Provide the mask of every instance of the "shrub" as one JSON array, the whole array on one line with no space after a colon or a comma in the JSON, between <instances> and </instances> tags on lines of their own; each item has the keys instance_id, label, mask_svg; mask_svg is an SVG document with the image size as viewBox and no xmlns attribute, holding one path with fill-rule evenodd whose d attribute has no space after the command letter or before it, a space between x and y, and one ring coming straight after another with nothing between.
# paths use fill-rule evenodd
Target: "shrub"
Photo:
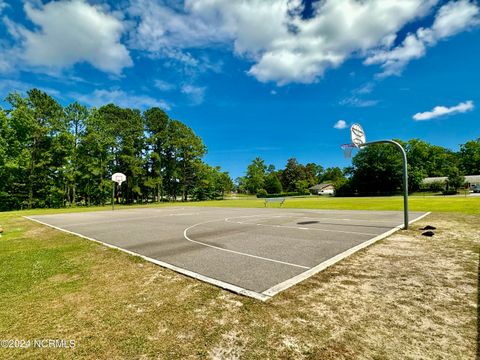
<instances>
[{"instance_id":1,"label":"shrub","mask_svg":"<svg viewBox=\"0 0 480 360\"><path fill-rule=\"evenodd\" d=\"M297 180L295 184L295 189L298 193L303 194L308 193L308 182L305 180Z\"/></svg>"},{"instance_id":2,"label":"shrub","mask_svg":"<svg viewBox=\"0 0 480 360\"><path fill-rule=\"evenodd\" d=\"M432 192L439 192L444 190L446 186L445 181L435 181L427 185L427 190L431 191Z\"/></svg>"},{"instance_id":3,"label":"shrub","mask_svg":"<svg viewBox=\"0 0 480 360\"><path fill-rule=\"evenodd\" d=\"M265 180L265 190L269 193L281 193L283 190L282 185L276 173L274 172L273 172L268 175L267 176Z\"/></svg>"},{"instance_id":4,"label":"shrub","mask_svg":"<svg viewBox=\"0 0 480 360\"><path fill-rule=\"evenodd\" d=\"M462 187L465 183L465 178L456 167L454 167L450 169L447 181L449 190L456 190Z\"/></svg>"},{"instance_id":5,"label":"shrub","mask_svg":"<svg viewBox=\"0 0 480 360\"><path fill-rule=\"evenodd\" d=\"M259 189L257 192L257 198L264 198L268 196L268 194L266 190L264 189Z\"/></svg>"},{"instance_id":6,"label":"shrub","mask_svg":"<svg viewBox=\"0 0 480 360\"><path fill-rule=\"evenodd\" d=\"M264 194L260 194L260 189L259 192L257 194L257 198L270 198L285 197L300 196L309 195L309 193L291 192L280 193L272 194L267 194L269 193Z\"/></svg>"}]
</instances>

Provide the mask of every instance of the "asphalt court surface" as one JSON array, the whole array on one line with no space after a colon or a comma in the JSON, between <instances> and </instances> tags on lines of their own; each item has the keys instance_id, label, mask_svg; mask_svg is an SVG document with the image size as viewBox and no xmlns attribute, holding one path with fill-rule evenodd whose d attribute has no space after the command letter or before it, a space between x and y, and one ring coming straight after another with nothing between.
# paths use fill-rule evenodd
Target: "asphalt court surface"
<instances>
[{"instance_id":1,"label":"asphalt court surface","mask_svg":"<svg viewBox=\"0 0 480 360\"><path fill-rule=\"evenodd\" d=\"M321 270L326 266L391 233L403 223L403 213L394 211L301 210L272 208L256 209L191 207L166 207L162 208L134 209L35 216L29 218L50 226L138 254L158 264L228 289L264 300ZM426 214L412 211L409 218L414 221Z\"/></svg>"}]
</instances>

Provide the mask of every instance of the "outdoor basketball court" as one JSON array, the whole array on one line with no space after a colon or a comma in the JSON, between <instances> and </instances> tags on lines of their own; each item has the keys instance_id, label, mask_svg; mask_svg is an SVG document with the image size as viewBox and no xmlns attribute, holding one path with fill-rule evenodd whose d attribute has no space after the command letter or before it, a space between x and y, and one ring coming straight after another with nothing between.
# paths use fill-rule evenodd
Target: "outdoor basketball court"
<instances>
[{"instance_id":1,"label":"outdoor basketball court","mask_svg":"<svg viewBox=\"0 0 480 360\"><path fill-rule=\"evenodd\" d=\"M392 211L348 211L332 210L252 209L197 207L168 207L157 208L34 216L29 219L141 256L149 261L184 274L245 295L264 300L320 271L330 265L403 227L403 213ZM426 215L426 213L410 212L410 218L413 222Z\"/></svg>"}]
</instances>

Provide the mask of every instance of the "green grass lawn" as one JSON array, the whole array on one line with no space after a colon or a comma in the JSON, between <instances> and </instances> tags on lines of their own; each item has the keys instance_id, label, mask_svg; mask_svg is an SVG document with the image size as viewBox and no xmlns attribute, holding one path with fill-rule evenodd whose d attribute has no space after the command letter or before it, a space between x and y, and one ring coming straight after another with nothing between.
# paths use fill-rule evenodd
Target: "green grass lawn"
<instances>
[{"instance_id":1,"label":"green grass lawn","mask_svg":"<svg viewBox=\"0 0 480 360\"><path fill-rule=\"evenodd\" d=\"M320 209L353 210L403 210L403 197L396 196L394 197L369 197L361 198L317 197L295 198L288 198L282 207L289 208ZM426 197L414 196L409 197L409 207L411 211L451 212L455 212L473 214L480 214L480 197L436 197L430 196ZM240 199L238 200L227 200L185 203L185 205L196 206L244 207L264 207L264 200L260 199L252 199L246 200ZM277 203L268 204L269 207L280 207Z\"/></svg>"},{"instance_id":2,"label":"green grass lawn","mask_svg":"<svg viewBox=\"0 0 480 360\"><path fill-rule=\"evenodd\" d=\"M399 211L403 209L403 197L399 196L385 197L357 197L353 198L327 197L321 197L314 196L310 197L296 197L288 198L282 207L287 208L353 210L397 210ZM469 214L480 214L480 197L446 196L409 196L409 211L455 212ZM246 198L241 198L237 199L215 200L211 201L195 202L177 202L153 204L135 205L116 205L115 210L148 207L183 206L239 207L244 208L259 208L264 207L264 200L250 197ZM68 212L103 211L112 209L110 206L96 206L92 207L79 207L55 209L40 209L6 212L0 213L0 224L3 219L20 216L25 216L37 214L48 214ZM279 207L279 203L269 203L268 207Z\"/></svg>"}]
</instances>

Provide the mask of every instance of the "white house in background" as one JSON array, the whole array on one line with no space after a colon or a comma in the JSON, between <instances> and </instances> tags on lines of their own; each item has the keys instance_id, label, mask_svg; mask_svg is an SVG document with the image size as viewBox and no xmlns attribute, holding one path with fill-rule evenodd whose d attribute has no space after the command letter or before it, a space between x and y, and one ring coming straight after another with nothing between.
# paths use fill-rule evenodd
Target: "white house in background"
<instances>
[{"instance_id":1,"label":"white house in background","mask_svg":"<svg viewBox=\"0 0 480 360\"><path fill-rule=\"evenodd\" d=\"M468 175L463 177L465 177L465 188L471 189L475 186L480 184L480 175ZM445 184L447 183L448 177L428 177L424 179L423 178L422 185L429 185L433 183L441 182Z\"/></svg>"},{"instance_id":2,"label":"white house in background","mask_svg":"<svg viewBox=\"0 0 480 360\"><path fill-rule=\"evenodd\" d=\"M309 188L310 193L314 195L334 195L335 189L333 184L331 183L322 183L317 185L316 185Z\"/></svg>"}]
</instances>

